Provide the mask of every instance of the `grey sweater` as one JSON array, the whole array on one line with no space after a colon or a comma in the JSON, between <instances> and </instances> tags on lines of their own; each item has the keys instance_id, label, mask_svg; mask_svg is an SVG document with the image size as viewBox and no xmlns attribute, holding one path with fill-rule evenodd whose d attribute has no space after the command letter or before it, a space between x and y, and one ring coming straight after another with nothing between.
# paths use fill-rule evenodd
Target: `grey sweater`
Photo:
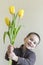
<instances>
[{"instance_id":1,"label":"grey sweater","mask_svg":"<svg viewBox=\"0 0 43 65\"><path fill-rule=\"evenodd\" d=\"M16 48L14 49L14 53L19 57L17 62L16 63L13 59L12 61L12 65L34 65L36 60L36 56L34 52L28 49L27 48L25 52L23 49L23 45L21 45L20 48ZM7 53L5 55L5 59L8 60L9 60Z\"/></svg>"}]
</instances>

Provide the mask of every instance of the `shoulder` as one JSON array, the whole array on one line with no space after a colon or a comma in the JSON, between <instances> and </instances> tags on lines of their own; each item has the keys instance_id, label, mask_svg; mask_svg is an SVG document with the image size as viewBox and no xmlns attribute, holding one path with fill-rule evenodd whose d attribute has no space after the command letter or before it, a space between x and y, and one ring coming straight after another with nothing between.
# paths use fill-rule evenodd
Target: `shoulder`
<instances>
[{"instance_id":1,"label":"shoulder","mask_svg":"<svg viewBox=\"0 0 43 65\"><path fill-rule=\"evenodd\" d=\"M34 52L30 50L28 50L28 56L33 59L36 60L36 56L35 52Z\"/></svg>"},{"instance_id":2,"label":"shoulder","mask_svg":"<svg viewBox=\"0 0 43 65\"><path fill-rule=\"evenodd\" d=\"M34 64L36 60L36 56L35 52L29 50L28 53L28 58L31 64L33 65Z\"/></svg>"},{"instance_id":3,"label":"shoulder","mask_svg":"<svg viewBox=\"0 0 43 65\"><path fill-rule=\"evenodd\" d=\"M34 64L36 61L36 56L35 52L31 51L31 53L30 53L28 58L31 62L32 65L34 65Z\"/></svg>"},{"instance_id":4,"label":"shoulder","mask_svg":"<svg viewBox=\"0 0 43 65\"><path fill-rule=\"evenodd\" d=\"M36 56L35 52L32 51L30 55L30 56L36 60Z\"/></svg>"},{"instance_id":5,"label":"shoulder","mask_svg":"<svg viewBox=\"0 0 43 65\"><path fill-rule=\"evenodd\" d=\"M28 50L28 54L29 53L33 55L36 55L34 51L30 50Z\"/></svg>"}]
</instances>

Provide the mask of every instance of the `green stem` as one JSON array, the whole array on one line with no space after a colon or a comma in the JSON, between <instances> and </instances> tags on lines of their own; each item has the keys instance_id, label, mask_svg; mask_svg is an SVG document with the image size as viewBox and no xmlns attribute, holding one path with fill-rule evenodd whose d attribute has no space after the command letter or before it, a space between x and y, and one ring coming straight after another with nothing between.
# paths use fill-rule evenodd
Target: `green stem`
<instances>
[{"instance_id":1,"label":"green stem","mask_svg":"<svg viewBox=\"0 0 43 65\"><path fill-rule=\"evenodd\" d=\"M12 65L12 60L10 59L9 61L9 65Z\"/></svg>"}]
</instances>

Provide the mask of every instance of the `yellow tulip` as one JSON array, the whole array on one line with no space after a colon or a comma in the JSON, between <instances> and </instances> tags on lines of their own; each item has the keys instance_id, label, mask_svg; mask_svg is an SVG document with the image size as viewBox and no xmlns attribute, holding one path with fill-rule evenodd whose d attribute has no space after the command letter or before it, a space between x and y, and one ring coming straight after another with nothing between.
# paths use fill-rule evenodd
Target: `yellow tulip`
<instances>
[{"instance_id":1,"label":"yellow tulip","mask_svg":"<svg viewBox=\"0 0 43 65\"><path fill-rule=\"evenodd\" d=\"M10 21L8 17L6 17L5 20L6 25L9 26L10 25Z\"/></svg>"},{"instance_id":2,"label":"yellow tulip","mask_svg":"<svg viewBox=\"0 0 43 65\"><path fill-rule=\"evenodd\" d=\"M14 6L10 6L9 9L10 14L15 14L15 7Z\"/></svg>"},{"instance_id":3,"label":"yellow tulip","mask_svg":"<svg viewBox=\"0 0 43 65\"><path fill-rule=\"evenodd\" d=\"M22 18L24 14L24 10L22 9L18 11L18 15L21 19Z\"/></svg>"}]
</instances>

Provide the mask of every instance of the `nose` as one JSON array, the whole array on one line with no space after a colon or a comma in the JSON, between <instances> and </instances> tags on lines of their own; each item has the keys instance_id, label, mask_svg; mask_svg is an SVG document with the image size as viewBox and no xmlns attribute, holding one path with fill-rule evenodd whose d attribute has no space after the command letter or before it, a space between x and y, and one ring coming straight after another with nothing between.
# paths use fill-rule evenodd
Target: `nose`
<instances>
[{"instance_id":1,"label":"nose","mask_svg":"<svg viewBox=\"0 0 43 65\"><path fill-rule=\"evenodd\" d=\"M30 40L29 39L30 44L33 44L35 42Z\"/></svg>"},{"instance_id":2,"label":"nose","mask_svg":"<svg viewBox=\"0 0 43 65\"><path fill-rule=\"evenodd\" d=\"M29 40L28 46L29 44L32 48L33 46L33 41Z\"/></svg>"}]
</instances>

